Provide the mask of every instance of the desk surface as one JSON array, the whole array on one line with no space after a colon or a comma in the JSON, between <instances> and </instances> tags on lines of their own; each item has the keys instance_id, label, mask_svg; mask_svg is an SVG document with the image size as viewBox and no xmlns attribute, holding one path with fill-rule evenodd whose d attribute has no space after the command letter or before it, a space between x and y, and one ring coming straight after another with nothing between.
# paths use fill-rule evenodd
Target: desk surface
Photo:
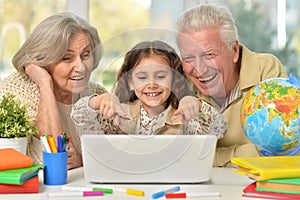
<instances>
[{"instance_id":1,"label":"desk surface","mask_svg":"<svg viewBox=\"0 0 300 200\"><path fill-rule=\"evenodd\" d=\"M222 199L226 200L251 199L249 198L244 198L241 196L243 188L251 183L252 181L246 177L236 173L230 168L214 168L212 172L212 176L211 181L205 183L197 184L180 184L181 190L188 193L211 192L218 192L222 195L219 197L192 198L193 200L199 199L218 200ZM108 194L104 196L99 197L88 197L84 198L89 200L96 199L107 199L138 200L145 199L150 200L153 193L160 191L163 189L175 186L174 184L96 184L92 184L85 181L82 167L77 169L73 169L68 172L68 182L67 186L86 187L104 187L108 188L110 187L126 188L130 188L139 190L143 190L145 193L144 197L135 196L121 193ZM41 173L39 174L40 184L40 193L34 194L20 194L0 195L0 199L7 199L36 200L47 199L62 200L66 200L70 199L74 200L79 199L84 199L81 197L73 197L65 198L56 197L48 198L48 192L61 192L61 186L45 186L42 179L43 175L41 169ZM162 197L161 199L166 199Z\"/></svg>"}]
</instances>

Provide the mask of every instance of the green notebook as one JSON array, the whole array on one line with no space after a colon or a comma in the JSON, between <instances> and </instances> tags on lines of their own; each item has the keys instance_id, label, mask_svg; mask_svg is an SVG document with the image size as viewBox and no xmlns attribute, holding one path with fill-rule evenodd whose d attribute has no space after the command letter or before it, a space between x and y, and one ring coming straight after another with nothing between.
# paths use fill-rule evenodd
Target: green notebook
<instances>
[{"instance_id":1,"label":"green notebook","mask_svg":"<svg viewBox=\"0 0 300 200\"><path fill-rule=\"evenodd\" d=\"M1 170L0 173L0 184L15 184L20 185L24 183L25 181L38 174L39 170L44 166L40 164L34 164L30 167L20 168L16 169L6 170Z\"/></svg>"},{"instance_id":2,"label":"green notebook","mask_svg":"<svg viewBox=\"0 0 300 200\"><path fill-rule=\"evenodd\" d=\"M300 185L300 177L296 177L298 178L287 178L277 179L273 179L262 181L263 182L269 182L276 183L287 184L291 184Z\"/></svg>"},{"instance_id":3,"label":"green notebook","mask_svg":"<svg viewBox=\"0 0 300 200\"><path fill-rule=\"evenodd\" d=\"M262 181L257 181L256 184L256 190L260 191L275 192L285 193L294 194L300 194L300 176L298 179L298 177L296 178L277 179L273 179Z\"/></svg>"},{"instance_id":4,"label":"green notebook","mask_svg":"<svg viewBox=\"0 0 300 200\"><path fill-rule=\"evenodd\" d=\"M256 189L257 191L270 192L282 193L289 194L300 194L300 192L298 191L285 190L279 189L272 189L262 188L256 187Z\"/></svg>"}]
</instances>

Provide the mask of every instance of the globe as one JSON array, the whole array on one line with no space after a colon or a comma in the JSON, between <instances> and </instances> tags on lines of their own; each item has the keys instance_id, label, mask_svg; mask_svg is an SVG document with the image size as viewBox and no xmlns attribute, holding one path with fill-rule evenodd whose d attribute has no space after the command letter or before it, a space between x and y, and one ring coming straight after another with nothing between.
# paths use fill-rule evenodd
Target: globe
<instances>
[{"instance_id":1,"label":"globe","mask_svg":"<svg viewBox=\"0 0 300 200\"><path fill-rule=\"evenodd\" d=\"M271 78L261 82L252 88L250 90L245 97L242 104L241 113L241 121L244 132L251 142L255 144L263 155L268 156L276 156L295 155L300 152L300 80L295 75L291 74L288 78Z\"/></svg>"}]
</instances>

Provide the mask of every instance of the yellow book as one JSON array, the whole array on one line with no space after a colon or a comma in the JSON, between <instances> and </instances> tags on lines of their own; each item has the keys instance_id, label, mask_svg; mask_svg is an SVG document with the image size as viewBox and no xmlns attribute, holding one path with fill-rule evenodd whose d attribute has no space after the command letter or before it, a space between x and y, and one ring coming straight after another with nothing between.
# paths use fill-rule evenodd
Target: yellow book
<instances>
[{"instance_id":1,"label":"yellow book","mask_svg":"<svg viewBox=\"0 0 300 200\"><path fill-rule=\"evenodd\" d=\"M232 158L231 161L234 165L235 163L238 167L236 172L242 174L259 181L264 180L283 178L291 178L300 177L300 156L269 156L267 157L259 157L237 158Z\"/></svg>"}]
</instances>

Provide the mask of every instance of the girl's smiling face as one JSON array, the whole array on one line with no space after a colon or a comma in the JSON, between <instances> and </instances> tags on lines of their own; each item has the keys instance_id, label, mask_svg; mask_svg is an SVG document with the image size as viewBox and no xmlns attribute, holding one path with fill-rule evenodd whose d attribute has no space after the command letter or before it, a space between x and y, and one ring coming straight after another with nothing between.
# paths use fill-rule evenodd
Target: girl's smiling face
<instances>
[{"instance_id":1,"label":"girl's smiling face","mask_svg":"<svg viewBox=\"0 0 300 200\"><path fill-rule=\"evenodd\" d=\"M172 70L167 61L159 56L154 54L149 57L141 59L139 63L135 66L129 79L129 86L134 90L136 95L141 101L145 110L149 113L151 108L159 105L166 109L168 99L171 94L171 87L173 75L172 74Z\"/></svg>"}]
</instances>

